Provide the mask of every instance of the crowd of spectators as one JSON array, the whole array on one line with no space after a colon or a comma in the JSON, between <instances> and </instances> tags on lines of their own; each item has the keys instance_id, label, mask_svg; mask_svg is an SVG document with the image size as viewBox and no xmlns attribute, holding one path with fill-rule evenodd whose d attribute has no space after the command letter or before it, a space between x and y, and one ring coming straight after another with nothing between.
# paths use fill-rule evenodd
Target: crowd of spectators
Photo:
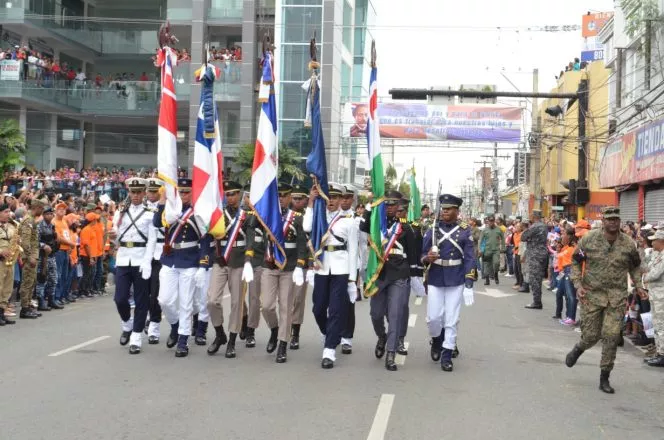
<instances>
[{"instance_id":1,"label":"crowd of spectators","mask_svg":"<svg viewBox=\"0 0 664 440\"><path fill-rule=\"evenodd\" d=\"M574 71L579 71L583 69L587 66L587 62L585 61L581 62L578 58L574 58L574 60L569 62L565 67L563 71L562 69L557 77L556 75L556 79L561 79L563 76L565 72Z\"/></svg>"}]
</instances>

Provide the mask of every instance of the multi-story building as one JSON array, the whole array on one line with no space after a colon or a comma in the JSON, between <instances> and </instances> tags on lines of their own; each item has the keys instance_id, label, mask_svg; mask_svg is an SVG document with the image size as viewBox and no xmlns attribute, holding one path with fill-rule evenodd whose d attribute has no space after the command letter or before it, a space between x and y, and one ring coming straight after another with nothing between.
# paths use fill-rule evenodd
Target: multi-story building
<instances>
[{"instance_id":1,"label":"multi-story building","mask_svg":"<svg viewBox=\"0 0 664 440\"><path fill-rule=\"evenodd\" d=\"M604 43L606 64L612 73L608 83L610 97L606 112L611 118L611 139L600 151L601 166L600 185L606 188L615 188L619 193L622 220L658 222L664 219L664 144L662 134L664 121L664 0L642 1L615 2L615 14L600 31L599 38Z\"/></svg>"},{"instance_id":2,"label":"multi-story building","mask_svg":"<svg viewBox=\"0 0 664 440\"><path fill-rule=\"evenodd\" d=\"M183 58L174 70L178 103L178 143L180 164L185 167L191 164L200 86L194 81L193 73L202 63L205 44L217 52L217 64L223 71L215 86L215 99L218 105L225 153L227 158L233 155L233 147L255 140L256 89L260 43L265 33L274 34L274 0L13 0L0 7L0 47L9 59L11 52L27 48L25 63L7 59L0 61L0 118L17 118L27 141L26 163L40 168L117 165L129 168L152 167L156 166L158 105L160 96L159 73L152 60L158 45L157 32L161 23L169 19L172 32L180 41L174 46L181 51ZM72 68L75 80L59 75L39 60L48 60L57 64L61 70ZM25 70L18 72L18 64L25 64Z\"/></svg>"},{"instance_id":3,"label":"multi-story building","mask_svg":"<svg viewBox=\"0 0 664 440\"><path fill-rule=\"evenodd\" d=\"M579 101L575 100L547 99L540 104L539 113L542 123L539 146L540 150L539 169L532 170L531 173L539 173L540 193L542 197L541 207L545 216L557 212L569 218L576 218L578 205L569 193L569 181L578 179L578 157L580 144L579 129ZM598 219L602 207L614 204L616 199L615 191L601 189L599 181L602 171L600 150L609 138L608 99L608 88L609 72L601 61L596 61L577 71L568 71L559 79L557 87L551 90L552 93L577 93L581 80L587 80L588 88L588 110L585 123L587 144L586 167L586 177L590 194L589 201L583 203L586 219ZM560 114L553 116L545 111L556 106L560 106ZM536 166L535 160L531 166Z\"/></svg>"}]
</instances>

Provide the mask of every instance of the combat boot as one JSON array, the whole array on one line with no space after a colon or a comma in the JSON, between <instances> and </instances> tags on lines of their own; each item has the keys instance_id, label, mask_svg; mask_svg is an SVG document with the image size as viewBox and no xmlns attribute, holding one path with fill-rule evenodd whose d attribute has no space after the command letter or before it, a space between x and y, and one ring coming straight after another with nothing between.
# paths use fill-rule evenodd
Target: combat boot
<instances>
[{"instance_id":1,"label":"combat boot","mask_svg":"<svg viewBox=\"0 0 664 440\"><path fill-rule=\"evenodd\" d=\"M485 277L485 280L484 285L486 286L490 285L490 279L487 275L487 277Z\"/></svg>"},{"instance_id":2,"label":"combat boot","mask_svg":"<svg viewBox=\"0 0 664 440\"><path fill-rule=\"evenodd\" d=\"M616 393L615 392L615 391L611 386L609 381L610 371L602 370L601 369L600 380L599 389L604 392L610 394Z\"/></svg>"},{"instance_id":3,"label":"combat boot","mask_svg":"<svg viewBox=\"0 0 664 440\"><path fill-rule=\"evenodd\" d=\"M225 354L226 359L227 358L234 358L236 357L235 344L237 336L237 333L232 333L231 331Z\"/></svg>"},{"instance_id":4,"label":"combat boot","mask_svg":"<svg viewBox=\"0 0 664 440\"><path fill-rule=\"evenodd\" d=\"M656 367L664 367L664 355L656 355L658 356L652 358L647 361L647 365L649 366Z\"/></svg>"},{"instance_id":5,"label":"combat boot","mask_svg":"<svg viewBox=\"0 0 664 440\"><path fill-rule=\"evenodd\" d=\"M215 327L215 338L210 346L208 347L207 352L210 355L217 353L221 346L227 343L228 339L225 333L223 326Z\"/></svg>"},{"instance_id":6,"label":"combat boot","mask_svg":"<svg viewBox=\"0 0 664 440\"><path fill-rule=\"evenodd\" d=\"M285 363L287 360L287 342L285 341L279 341L278 346L276 358L276 363Z\"/></svg>"},{"instance_id":7,"label":"combat boot","mask_svg":"<svg viewBox=\"0 0 664 440\"><path fill-rule=\"evenodd\" d=\"M576 363L579 357L583 354L584 350L583 350L577 345L575 345L571 351L567 354L565 362L568 367L573 367Z\"/></svg>"},{"instance_id":8,"label":"combat boot","mask_svg":"<svg viewBox=\"0 0 664 440\"><path fill-rule=\"evenodd\" d=\"M208 327L208 322L199 321L198 324L196 331L195 342L196 345L202 346L206 345L207 342L206 335Z\"/></svg>"},{"instance_id":9,"label":"combat boot","mask_svg":"<svg viewBox=\"0 0 664 440\"><path fill-rule=\"evenodd\" d=\"M255 332L255 328L248 327L246 336L245 345L248 348L252 348L256 346Z\"/></svg>"},{"instance_id":10,"label":"combat boot","mask_svg":"<svg viewBox=\"0 0 664 440\"><path fill-rule=\"evenodd\" d=\"M244 315L242 319L241 329L239 335L240 340L245 340L246 338L248 326L248 316Z\"/></svg>"},{"instance_id":11,"label":"combat boot","mask_svg":"<svg viewBox=\"0 0 664 440\"><path fill-rule=\"evenodd\" d=\"M431 349L430 354L432 361L437 362L441 360L442 341L441 337L433 337L431 340Z\"/></svg>"},{"instance_id":12,"label":"combat boot","mask_svg":"<svg viewBox=\"0 0 664 440\"><path fill-rule=\"evenodd\" d=\"M271 329L271 335L268 341L266 348L267 353L272 353L276 349L278 340L278 327L276 327Z\"/></svg>"},{"instance_id":13,"label":"combat boot","mask_svg":"<svg viewBox=\"0 0 664 440\"><path fill-rule=\"evenodd\" d=\"M186 335L179 335L177 346L175 354L175 357L185 357L187 356L189 352L187 344L188 340L188 336Z\"/></svg>"},{"instance_id":14,"label":"combat boot","mask_svg":"<svg viewBox=\"0 0 664 440\"><path fill-rule=\"evenodd\" d=\"M22 307L19 316L22 319L34 319L38 318L37 312L32 309L28 307Z\"/></svg>"},{"instance_id":15,"label":"combat boot","mask_svg":"<svg viewBox=\"0 0 664 440\"><path fill-rule=\"evenodd\" d=\"M389 371L397 371L397 365L395 361L396 354L392 351L388 351L386 356L385 363L385 368Z\"/></svg>"},{"instance_id":16,"label":"combat boot","mask_svg":"<svg viewBox=\"0 0 664 440\"><path fill-rule=\"evenodd\" d=\"M378 338L375 349L375 357L379 359L383 357L385 353L386 343L386 336L384 335Z\"/></svg>"},{"instance_id":17,"label":"combat boot","mask_svg":"<svg viewBox=\"0 0 664 440\"><path fill-rule=\"evenodd\" d=\"M300 324L293 324L291 330L291 335L290 348L291 350L295 350L299 349L299 342Z\"/></svg>"},{"instance_id":18,"label":"combat boot","mask_svg":"<svg viewBox=\"0 0 664 440\"><path fill-rule=\"evenodd\" d=\"M171 325L171 331L167 340L166 345L167 348L171 348L175 346L177 344L178 338L179 323L176 323Z\"/></svg>"},{"instance_id":19,"label":"combat boot","mask_svg":"<svg viewBox=\"0 0 664 440\"><path fill-rule=\"evenodd\" d=\"M408 355L408 351L405 346L404 338L402 337L398 339L397 352L399 354L404 356Z\"/></svg>"},{"instance_id":20,"label":"combat boot","mask_svg":"<svg viewBox=\"0 0 664 440\"><path fill-rule=\"evenodd\" d=\"M499 285L499 275L497 272L495 275L495 284L498 285Z\"/></svg>"},{"instance_id":21,"label":"combat boot","mask_svg":"<svg viewBox=\"0 0 664 440\"><path fill-rule=\"evenodd\" d=\"M444 371L448 372L452 372L453 370L452 355L452 350L444 348L442 349L441 358L441 369Z\"/></svg>"}]
</instances>

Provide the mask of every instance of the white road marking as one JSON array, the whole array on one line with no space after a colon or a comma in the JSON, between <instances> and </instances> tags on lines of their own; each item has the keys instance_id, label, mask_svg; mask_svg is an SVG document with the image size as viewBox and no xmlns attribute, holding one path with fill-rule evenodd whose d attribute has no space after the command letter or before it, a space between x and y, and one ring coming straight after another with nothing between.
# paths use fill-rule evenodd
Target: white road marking
<instances>
[{"instance_id":1,"label":"white road marking","mask_svg":"<svg viewBox=\"0 0 664 440\"><path fill-rule=\"evenodd\" d=\"M475 293L495 298L502 298L514 296L517 294L507 294L502 292L497 289L493 288L486 288L483 290L479 290L475 291Z\"/></svg>"},{"instance_id":2,"label":"white road marking","mask_svg":"<svg viewBox=\"0 0 664 440\"><path fill-rule=\"evenodd\" d=\"M382 394L378 406L367 440L382 440L384 439L389 419L395 396L392 394Z\"/></svg>"},{"instance_id":3,"label":"white road marking","mask_svg":"<svg viewBox=\"0 0 664 440\"><path fill-rule=\"evenodd\" d=\"M398 365L404 365L407 357L403 355L397 354L395 358L395 363ZM409 347L409 342L404 342L404 346L407 351Z\"/></svg>"},{"instance_id":4,"label":"white road marking","mask_svg":"<svg viewBox=\"0 0 664 440\"><path fill-rule=\"evenodd\" d=\"M410 314L408 321L408 327L412 327L411 328L415 327L416 322L417 318L417 314Z\"/></svg>"},{"instance_id":5,"label":"white road marking","mask_svg":"<svg viewBox=\"0 0 664 440\"><path fill-rule=\"evenodd\" d=\"M110 336L106 335L76 345L54 353L47 355L50 357L55 357L74 351L79 349L93 344L104 340L110 338Z\"/></svg>"},{"instance_id":6,"label":"white road marking","mask_svg":"<svg viewBox=\"0 0 664 440\"><path fill-rule=\"evenodd\" d=\"M418 306L422 304L423 300L423 298L421 297L417 297L415 300L414 304Z\"/></svg>"}]
</instances>

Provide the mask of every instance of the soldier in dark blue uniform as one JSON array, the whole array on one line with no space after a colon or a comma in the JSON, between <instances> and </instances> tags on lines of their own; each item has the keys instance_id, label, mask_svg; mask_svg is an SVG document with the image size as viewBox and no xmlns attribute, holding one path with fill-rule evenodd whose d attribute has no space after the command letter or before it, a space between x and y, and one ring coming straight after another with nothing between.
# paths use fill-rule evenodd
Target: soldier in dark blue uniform
<instances>
[{"instance_id":1,"label":"soldier in dark blue uniform","mask_svg":"<svg viewBox=\"0 0 664 440\"><path fill-rule=\"evenodd\" d=\"M431 354L434 359L440 355L442 371L453 371L452 356L455 348L462 297L467 307L474 303L473 284L477 277L471 230L467 224L458 221L458 210L463 200L450 194L444 194L440 196L441 209L437 223L424 236L421 261L428 266L428 287L427 316L429 331L432 341Z\"/></svg>"},{"instance_id":2,"label":"soldier in dark blue uniform","mask_svg":"<svg viewBox=\"0 0 664 440\"><path fill-rule=\"evenodd\" d=\"M165 241L161 258L159 302L167 320L171 325L171 330L166 346L171 349L177 342L176 357L184 357L188 355L187 341L191 332L195 290L197 282L199 268L205 269L209 268L209 242L204 239L206 235L205 223L200 217L193 214L191 189L192 183L191 179L178 179L178 189L182 204L181 212L174 212L170 204L166 204L165 194L160 200L153 222L154 227L166 227Z\"/></svg>"}]
</instances>

